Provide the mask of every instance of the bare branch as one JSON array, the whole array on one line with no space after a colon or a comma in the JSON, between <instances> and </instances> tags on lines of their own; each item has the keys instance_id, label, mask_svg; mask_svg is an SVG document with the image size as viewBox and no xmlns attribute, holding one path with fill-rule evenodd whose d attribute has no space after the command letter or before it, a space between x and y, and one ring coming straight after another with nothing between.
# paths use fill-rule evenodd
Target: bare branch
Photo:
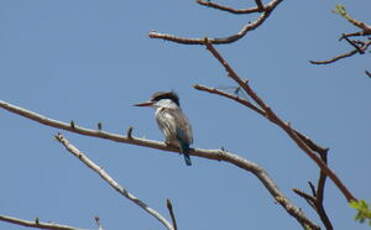
<instances>
[{"instance_id":1,"label":"bare branch","mask_svg":"<svg viewBox=\"0 0 371 230\"><path fill-rule=\"evenodd\" d=\"M26 227L38 228L40 229L59 230L83 230L80 228L74 227L66 225L61 225L53 223L48 223L39 221L38 217L35 221L30 221L17 218L8 216L0 215L0 221L2 221L18 225Z\"/></svg>"},{"instance_id":2,"label":"bare branch","mask_svg":"<svg viewBox=\"0 0 371 230\"><path fill-rule=\"evenodd\" d=\"M210 1L198 0L196 2L201 5L203 5L212 8L224 11L235 14L245 14L261 12L264 10L264 6L263 6L262 10L258 7L253 7L245 9L237 9L230 7L218 4Z\"/></svg>"},{"instance_id":3,"label":"bare branch","mask_svg":"<svg viewBox=\"0 0 371 230\"><path fill-rule=\"evenodd\" d=\"M208 41L213 44L226 44L234 42L240 39L245 36L248 32L253 30L263 24L265 20L269 17L271 13L283 0L273 0L264 6L264 11L255 21L251 23L247 23L240 31L234 34L227 37L215 38L208 38ZM170 34L163 33L159 33L154 31L152 31L147 35L151 38L162 39L173 42L178 43L190 45L203 45L205 38L192 38L180 37Z\"/></svg>"},{"instance_id":4,"label":"bare branch","mask_svg":"<svg viewBox=\"0 0 371 230\"><path fill-rule=\"evenodd\" d=\"M294 188L293 191L294 192L301 197L306 200L309 205L313 208L316 209L315 202L316 201L314 197L296 188Z\"/></svg>"},{"instance_id":5,"label":"bare branch","mask_svg":"<svg viewBox=\"0 0 371 230\"><path fill-rule=\"evenodd\" d=\"M349 37L362 36L364 36L371 35L371 26L363 22L357 20L351 17L347 12L344 6L340 4L336 6L335 10L333 10L333 12L340 15L351 23L355 26L361 29L362 29L362 31L350 33L343 33L339 40L345 39L349 44L355 48L355 50L349 51L349 52L338 55L330 59L321 61L310 61L311 64L328 64L333 63L341 59L343 59L352 56L358 52L360 54L364 54L368 48L370 44L370 42L362 41L355 42L354 40L350 40ZM358 43L359 45L355 44Z\"/></svg>"},{"instance_id":6,"label":"bare branch","mask_svg":"<svg viewBox=\"0 0 371 230\"><path fill-rule=\"evenodd\" d=\"M167 207L172 220L173 225L174 229L175 230L177 230L177 224L175 216L173 209L172 203L170 199L167 199Z\"/></svg>"},{"instance_id":7,"label":"bare branch","mask_svg":"<svg viewBox=\"0 0 371 230\"><path fill-rule=\"evenodd\" d=\"M90 159L82 152L69 142L62 134L58 133L55 137L64 147L78 159L95 172L114 189L122 195L140 207L149 214L151 215L164 225L168 230L174 230L171 224L158 212L149 206L141 200L132 194L125 188L114 180L108 173L104 171L104 169L96 164Z\"/></svg>"},{"instance_id":8,"label":"bare branch","mask_svg":"<svg viewBox=\"0 0 371 230\"><path fill-rule=\"evenodd\" d=\"M306 229L305 226L309 226L313 229L320 229L319 227L306 217L304 213L290 201L285 196L279 189L274 182L263 168L257 164L246 159L236 154L218 149L214 150L194 148L191 148L189 155L196 156L212 160L223 161L230 163L255 175L265 187L276 201ZM54 120L23 108L12 105L3 101L0 101L0 107L5 109L13 113L17 114L45 125L65 130L83 135L101 138L117 142L130 144L177 153L179 150L173 146L167 145L163 142L154 141L136 137L128 138L128 137L103 131L99 132L95 130L85 128L76 125L73 129L69 124L60 121Z\"/></svg>"},{"instance_id":9,"label":"bare branch","mask_svg":"<svg viewBox=\"0 0 371 230\"><path fill-rule=\"evenodd\" d=\"M310 188L312 193L312 196L305 193L297 189L294 189L294 193L295 191L299 196L303 197L316 212L320 218L327 230L333 230L333 227L331 222L326 212L323 204L324 196L324 191L326 179L327 177L323 170L320 170L320 175L319 177L317 189L315 187L312 182L308 182ZM326 165L327 163L327 152L320 154L321 158Z\"/></svg>"},{"instance_id":10,"label":"bare branch","mask_svg":"<svg viewBox=\"0 0 371 230\"><path fill-rule=\"evenodd\" d=\"M230 94L221 90L215 88L211 88L206 86L196 84L196 85L193 86L195 89L213 94L219 95L233 100L253 110L259 114L264 117L266 117L266 115L265 111L256 106L250 102L244 99L233 94ZM325 148L315 143L308 137L301 133L297 130L293 129L296 133L302 140L304 142L314 151L319 152L317 153L327 152L329 148ZM275 120L271 121L275 123Z\"/></svg>"},{"instance_id":11,"label":"bare branch","mask_svg":"<svg viewBox=\"0 0 371 230\"><path fill-rule=\"evenodd\" d=\"M364 34L364 35L371 34L371 26L370 26L365 23L355 19L349 15L345 8L345 6L338 4L333 12L337 14L338 14L343 17L347 20L352 24L357 27L363 30Z\"/></svg>"},{"instance_id":12,"label":"bare branch","mask_svg":"<svg viewBox=\"0 0 371 230\"><path fill-rule=\"evenodd\" d=\"M304 152L314 161L327 176L329 176L346 198L348 202L352 200L357 200L350 192L333 171L314 153L312 151L310 148L291 127L289 123L285 122L275 114L272 110L254 91L249 85L247 81L243 81L228 63L206 38L205 40L205 44L207 48L212 54L223 66L228 74L229 77L233 79L236 83L242 87L245 91L265 112L266 118L281 127L291 138L298 146Z\"/></svg>"},{"instance_id":13,"label":"bare branch","mask_svg":"<svg viewBox=\"0 0 371 230\"><path fill-rule=\"evenodd\" d=\"M358 54L363 54L366 52L360 48L360 47L347 37L343 34L343 38L352 46L360 53Z\"/></svg>"},{"instance_id":14,"label":"bare branch","mask_svg":"<svg viewBox=\"0 0 371 230\"><path fill-rule=\"evenodd\" d=\"M259 10L260 11L264 11L264 6L261 0L255 0L257 6Z\"/></svg>"},{"instance_id":15,"label":"bare branch","mask_svg":"<svg viewBox=\"0 0 371 230\"><path fill-rule=\"evenodd\" d=\"M228 93L218 89L196 84L193 87L198 90L207 92L212 94L216 94L233 100L243 105L248 107L258 113L263 116L265 116L265 112L261 109L257 107L250 102L236 95Z\"/></svg>"},{"instance_id":16,"label":"bare branch","mask_svg":"<svg viewBox=\"0 0 371 230\"><path fill-rule=\"evenodd\" d=\"M360 47L354 44L354 42L350 41L349 40L346 36L345 38L348 42L354 46L357 46L357 48L351 51L334 57L328 60L320 61L310 61L311 64L328 64L333 63L341 59L349 57L354 55L358 53L363 54L365 53L368 48L371 44L371 41L365 42L358 42L364 44Z\"/></svg>"},{"instance_id":17,"label":"bare branch","mask_svg":"<svg viewBox=\"0 0 371 230\"><path fill-rule=\"evenodd\" d=\"M352 56L358 52L356 49L354 50L353 50L349 52L336 56L328 60L320 61L316 61L310 60L309 62L312 64L318 64L316 65L323 64L330 64L335 62L341 59Z\"/></svg>"}]
</instances>

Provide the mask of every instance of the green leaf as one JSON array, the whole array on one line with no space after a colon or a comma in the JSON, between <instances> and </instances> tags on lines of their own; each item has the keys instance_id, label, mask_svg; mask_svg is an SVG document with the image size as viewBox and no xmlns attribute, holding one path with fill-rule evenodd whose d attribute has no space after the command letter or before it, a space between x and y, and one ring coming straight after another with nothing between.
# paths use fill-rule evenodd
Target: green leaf
<instances>
[{"instance_id":1,"label":"green leaf","mask_svg":"<svg viewBox=\"0 0 371 230\"><path fill-rule=\"evenodd\" d=\"M354 217L355 220L361 223L363 223L366 221L368 221L368 223L371 227L371 210L369 207L369 206L366 201L362 200L358 201L353 201L349 202L349 206L357 210L357 214Z\"/></svg>"}]
</instances>

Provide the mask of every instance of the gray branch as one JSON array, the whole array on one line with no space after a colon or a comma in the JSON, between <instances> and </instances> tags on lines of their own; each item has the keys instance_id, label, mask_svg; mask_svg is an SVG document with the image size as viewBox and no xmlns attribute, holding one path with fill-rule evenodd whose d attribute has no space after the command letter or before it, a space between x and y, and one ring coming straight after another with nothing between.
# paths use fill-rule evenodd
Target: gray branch
<instances>
[{"instance_id":1,"label":"gray branch","mask_svg":"<svg viewBox=\"0 0 371 230\"><path fill-rule=\"evenodd\" d=\"M117 182L106 172L101 167L96 164L86 155L82 152L76 147L67 140L62 134L58 133L55 137L64 147L78 159L95 172L114 189L122 195L143 209L148 213L154 217L160 222L169 230L174 230L173 226L158 212L149 206L141 200L128 191L121 185Z\"/></svg>"},{"instance_id":2,"label":"gray branch","mask_svg":"<svg viewBox=\"0 0 371 230\"><path fill-rule=\"evenodd\" d=\"M73 226L61 225L53 223L48 223L39 221L38 217L37 219L33 221L30 221L17 218L8 216L0 215L0 221L2 221L18 225L26 227L30 227L35 228L53 230L82 230L81 228L71 227Z\"/></svg>"},{"instance_id":3,"label":"gray branch","mask_svg":"<svg viewBox=\"0 0 371 230\"><path fill-rule=\"evenodd\" d=\"M188 154L212 160L224 161L234 165L255 175L265 187L271 195L286 211L288 213L295 218L304 229L308 229L308 225L312 229L320 229L318 225L314 224L311 220L307 218L303 211L293 204L280 190L265 170L259 165L244 158L239 155L219 149L212 150L208 149L192 148ZM132 136L124 136L99 130L95 130L82 127L75 124L72 127L70 123L61 122L36 113L0 100L0 107L13 113L17 114L45 125L53 127L88 136L106 139L117 142L119 142L162 150L170 152L178 153L178 149L175 147L166 145L165 143Z\"/></svg>"}]
</instances>

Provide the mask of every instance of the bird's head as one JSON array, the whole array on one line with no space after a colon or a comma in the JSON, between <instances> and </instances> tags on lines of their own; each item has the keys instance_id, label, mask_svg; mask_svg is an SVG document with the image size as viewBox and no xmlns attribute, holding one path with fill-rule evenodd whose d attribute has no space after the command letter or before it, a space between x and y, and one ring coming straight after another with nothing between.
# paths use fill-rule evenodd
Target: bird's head
<instances>
[{"instance_id":1,"label":"bird's head","mask_svg":"<svg viewBox=\"0 0 371 230\"><path fill-rule=\"evenodd\" d=\"M144 102L142 103L136 104L133 106L147 107L145 106L152 107L163 106L167 104L171 104L171 103L175 104L179 107L180 106L179 99L179 98L175 92L171 91L169 92L157 92L153 94L149 101Z\"/></svg>"}]
</instances>

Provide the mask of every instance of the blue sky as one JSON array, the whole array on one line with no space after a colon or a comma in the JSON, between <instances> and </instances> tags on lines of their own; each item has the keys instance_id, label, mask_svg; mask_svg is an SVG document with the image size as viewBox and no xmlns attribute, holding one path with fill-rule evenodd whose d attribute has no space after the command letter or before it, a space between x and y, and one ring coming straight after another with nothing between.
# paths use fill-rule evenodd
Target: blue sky
<instances>
[{"instance_id":1,"label":"blue sky","mask_svg":"<svg viewBox=\"0 0 371 230\"><path fill-rule=\"evenodd\" d=\"M317 182L318 169L279 128L274 126L255 113L228 100L193 90L192 85L197 83L216 87L233 85L218 62L202 46L186 46L148 38L147 33L152 30L187 36L225 36L237 32L248 20L254 20L256 15L231 15L200 6L192 1L90 1L2 0L0 4L0 99L62 121L74 120L78 124L92 129L101 121L106 131L121 133L129 126L134 126L134 135L159 140L163 138L155 123L152 110L133 107L132 104L145 100L156 90L175 90L180 95L183 108L193 125L195 147L215 149L223 147L261 165L267 170L283 192L311 218L319 224L318 218L303 200L294 195L291 189L298 188L308 191L307 181ZM307 60L328 58L351 49L346 43L336 41L341 33L357 31L348 22L330 11L339 3L346 5L350 14L369 23L370 1L288 1L280 5L265 24L236 43L217 47L240 75L250 80L252 86L272 107L284 119L322 145L330 147L329 160L330 166L357 197L371 202L371 186L369 182L371 156L370 125L371 109L369 105L371 82L364 73L365 68L371 71L370 55L356 56L328 66L312 66ZM269 229L273 228L296 229L301 228L270 196L254 176L228 164L193 157L193 167L186 167L181 155L81 136L63 131L64 135L130 191L167 216L165 198L172 199L180 229ZM0 109L0 136L2 148L0 166L0 214L29 219L38 217L42 220L86 228L95 228L93 217L99 215L106 229L163 229L157 221L114 191L95 174L66 152L62 146L53 139L58 130L40 125ZM369 229L351 220L355 212L348 208L345 200L330 180L326 185L325 205L335 228L350 229ZM223 1L237 7L253 6L254 1ZM23 228L0 222L0 229L21 229Z\"/></svg>"}]
</instances>

